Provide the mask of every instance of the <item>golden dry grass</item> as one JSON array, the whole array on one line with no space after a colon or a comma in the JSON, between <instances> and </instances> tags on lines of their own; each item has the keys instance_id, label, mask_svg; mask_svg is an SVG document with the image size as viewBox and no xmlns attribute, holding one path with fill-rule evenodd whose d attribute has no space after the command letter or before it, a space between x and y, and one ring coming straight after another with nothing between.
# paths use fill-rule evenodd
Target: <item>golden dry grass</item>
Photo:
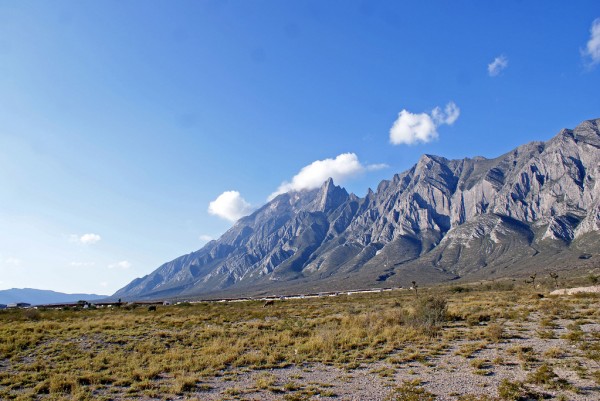
<instances>
[{"instance_id":1,"label":"golden dry grass","mask_svg":"<svg viewBox=\"0 0 600 401\"><path fill-rule=\"evenodd\" d=\"M168 396L202 392L211 389L204 379L238 371L274 368L318 362L350 369L382 359L397 365L416 360L424 361L442 353L456 340L482 339L465 345L457 352L469 358L490 344L504 340L502 321L526 322L531 313L543 313L545 327L550 327L554 320L568 313L571 318L599 321L598 307L585 307L591 299L597 306L597 298L590 296L557 301L532 297L527 290L497 291L491 288L465 292L448 289L422 290L415 302L414 294L404 291L275 302L271 307L264 308L262 302L204 303L160 307L154 312L141 307L132 309L44 310L35 313L23 311L4 311L0 313L0 398L26 400L41 399L103 399ZM578 326L574 325L568 333L569 338L597 361L599 349L581 344ZM265 374L255 381L256 389L269 389L275 386L274 378ZM309 391L298 382L290 382L281 386L284 392ZM515 353L525 362L531 362L527 350L515 349ZM480 370L488 364L479 361L472 366ZM561 353L555 349L548 358L557 358ZM377 374L388 375L394 372L381 370Z\"/></svg>"}]
</instances>

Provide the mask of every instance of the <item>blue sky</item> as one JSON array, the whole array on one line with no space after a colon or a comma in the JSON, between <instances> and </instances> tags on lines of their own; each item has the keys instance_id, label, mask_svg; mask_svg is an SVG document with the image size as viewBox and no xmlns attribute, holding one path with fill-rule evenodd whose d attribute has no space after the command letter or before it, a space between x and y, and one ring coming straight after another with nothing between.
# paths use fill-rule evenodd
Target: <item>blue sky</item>
<instances>
[{"instance_id":1,"label":"blue sky","mask_svg":"<svg viewBox=\"0 0 600 401\"><path fill-rule=\"evenodd\" d=\"M231 220L261 205L275 192L312 187L328 174L358 196L415 163L423 152L453 158L498 155L531 140L547 140L563 127L573 127L583 120L600 117L600 6L597 1L388 2L378 1L10 1L0 2L0 288L30 287L70 292L110 293L178 256L199 249L209 237L216 238L232 225Z\"/></svg>"}]
</instances>

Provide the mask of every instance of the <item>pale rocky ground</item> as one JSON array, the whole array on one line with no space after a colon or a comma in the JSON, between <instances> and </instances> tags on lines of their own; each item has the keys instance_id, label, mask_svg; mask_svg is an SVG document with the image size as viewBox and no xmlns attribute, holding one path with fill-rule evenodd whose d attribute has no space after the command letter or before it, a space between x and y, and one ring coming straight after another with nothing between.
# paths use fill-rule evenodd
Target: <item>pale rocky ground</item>
<instances>
[{"instance_id":1,"label":"pale rocky ground","mask_svg":"<svg viewBox=\"0 0 600 401\"><path fill-rule=\"evenodd\" d=\"M565 289L558 289L551 292L550 295L570 295L580 293L600 293L600 286L591 286L587 287L580 287Z\"/></svg>"},{"instance_id":2,"label":"pale rocky ground","mask_svg":"<svg viewBox=\"0 0 600 401\"><path fill-rule=\"evenodd\" d=\"M600 387L589 374L600 369L599 363L584 356L576 343L560 337L569 332L569 325L575 322L570 319L555 319L556 328L540 327L541 314L533 313L524 321L507 321L503 323L505 338L496 343L489 343L482 349L467 357L456 352L467 346L481 344L481 339L459 339L451 341L449 346L437 356L428 356L423 362L413 361L392 364L393 354L387 360L374 363L362 364L357 369L348 369L320 364L246 372L223 372L222 376L209 379L202 382L208 390L181 399L216 400L374 400L399 399L403 398L389 398L395 389L405 381L418 379L421 387L436 396L435 400L444 401L459 400L459 396L472 395L474 400L484 396L498 397L497 387L504 378L513 381L527 381L527 376L544 362L548 362L559 378L568 380L569 389L552 389L527 383L527 386L548 399L580 401L600 400ZM599 341L600 322L587 320L580 326L582 331L591 335L591 341ZM519 347L531 347L535 360L527 364L513 351ZM480 371L471 364L476 358L488 361ZM555 357L544 355L550 349L559 349L563 354ZM259 383L266 378L271 378L270 386L260 389ZM540 330L553 332L553 338L541 338ZM403 351L398 351L397 356L401 356Z\"/></svg>"}]
</instances>

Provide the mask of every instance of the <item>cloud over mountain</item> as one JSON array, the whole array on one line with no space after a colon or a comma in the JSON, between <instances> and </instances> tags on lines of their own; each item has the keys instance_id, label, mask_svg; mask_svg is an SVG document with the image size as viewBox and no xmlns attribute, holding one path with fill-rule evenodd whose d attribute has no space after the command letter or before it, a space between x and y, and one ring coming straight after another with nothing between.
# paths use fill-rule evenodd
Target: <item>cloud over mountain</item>
<instances>
[{"instance_id":1,"label":"cloud over mountain","mask_svg":"<svg viewBox=\"0 0 600 401\"><path fill-rule=\"evenodd\" d=\"M291 182L283 182L274 193L270 195L268 199L271 200L278 195L284 193L291 191L297 191L307 189L314 189L320 187L328 178L332 178L336 182L341 183L351 178L359 175L365 172L378 170L388 167L384 164L379 164L363 165L355 153L343 153L334 158L329 158L315 161L304 167L292 178Z\"/></svg>"},{"instance_id":2,"label":"cloud over mountain","mask_svg":"<svg viewBox=\"0 0 600 401\"><path fill-rule=\"evenodd\" d=\"M208 211L209 213L233 222L237 221L238 219L251 213L254 209L241 195L238 191L225 191L209 204Z\"/></svg>"}]
</instances>

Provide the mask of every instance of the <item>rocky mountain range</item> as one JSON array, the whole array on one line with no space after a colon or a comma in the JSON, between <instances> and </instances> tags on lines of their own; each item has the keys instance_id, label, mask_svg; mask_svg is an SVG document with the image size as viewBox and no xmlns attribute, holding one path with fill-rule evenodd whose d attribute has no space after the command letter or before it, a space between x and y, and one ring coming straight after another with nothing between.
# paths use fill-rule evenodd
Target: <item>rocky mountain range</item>
<instances>
[{"instance_id":1,"label":"rocky mountain range","mask_svg":"<svg viewBox=\"0 0 600 401\"><path fill-rule=\"evenodd\" d=\"M585 121L574 129L563 129L549 141L528 143L492 160L480 157L451 160L438 156L424 155L411 169L382 182L363 198L349 193L329 179L319 189L281 194L249 216L242 218L220 238L205 245L202 249L164 264L147 276L135 280L114 294L114 298L133 299L279 293L295 293L312 291L405 285L416 279L420 284L454 280L470 280L527 275L533 271L587 269L594 264L600 238L600 183L596 182L600 168L600 119Z\"/></svg>"}]
</instances>

